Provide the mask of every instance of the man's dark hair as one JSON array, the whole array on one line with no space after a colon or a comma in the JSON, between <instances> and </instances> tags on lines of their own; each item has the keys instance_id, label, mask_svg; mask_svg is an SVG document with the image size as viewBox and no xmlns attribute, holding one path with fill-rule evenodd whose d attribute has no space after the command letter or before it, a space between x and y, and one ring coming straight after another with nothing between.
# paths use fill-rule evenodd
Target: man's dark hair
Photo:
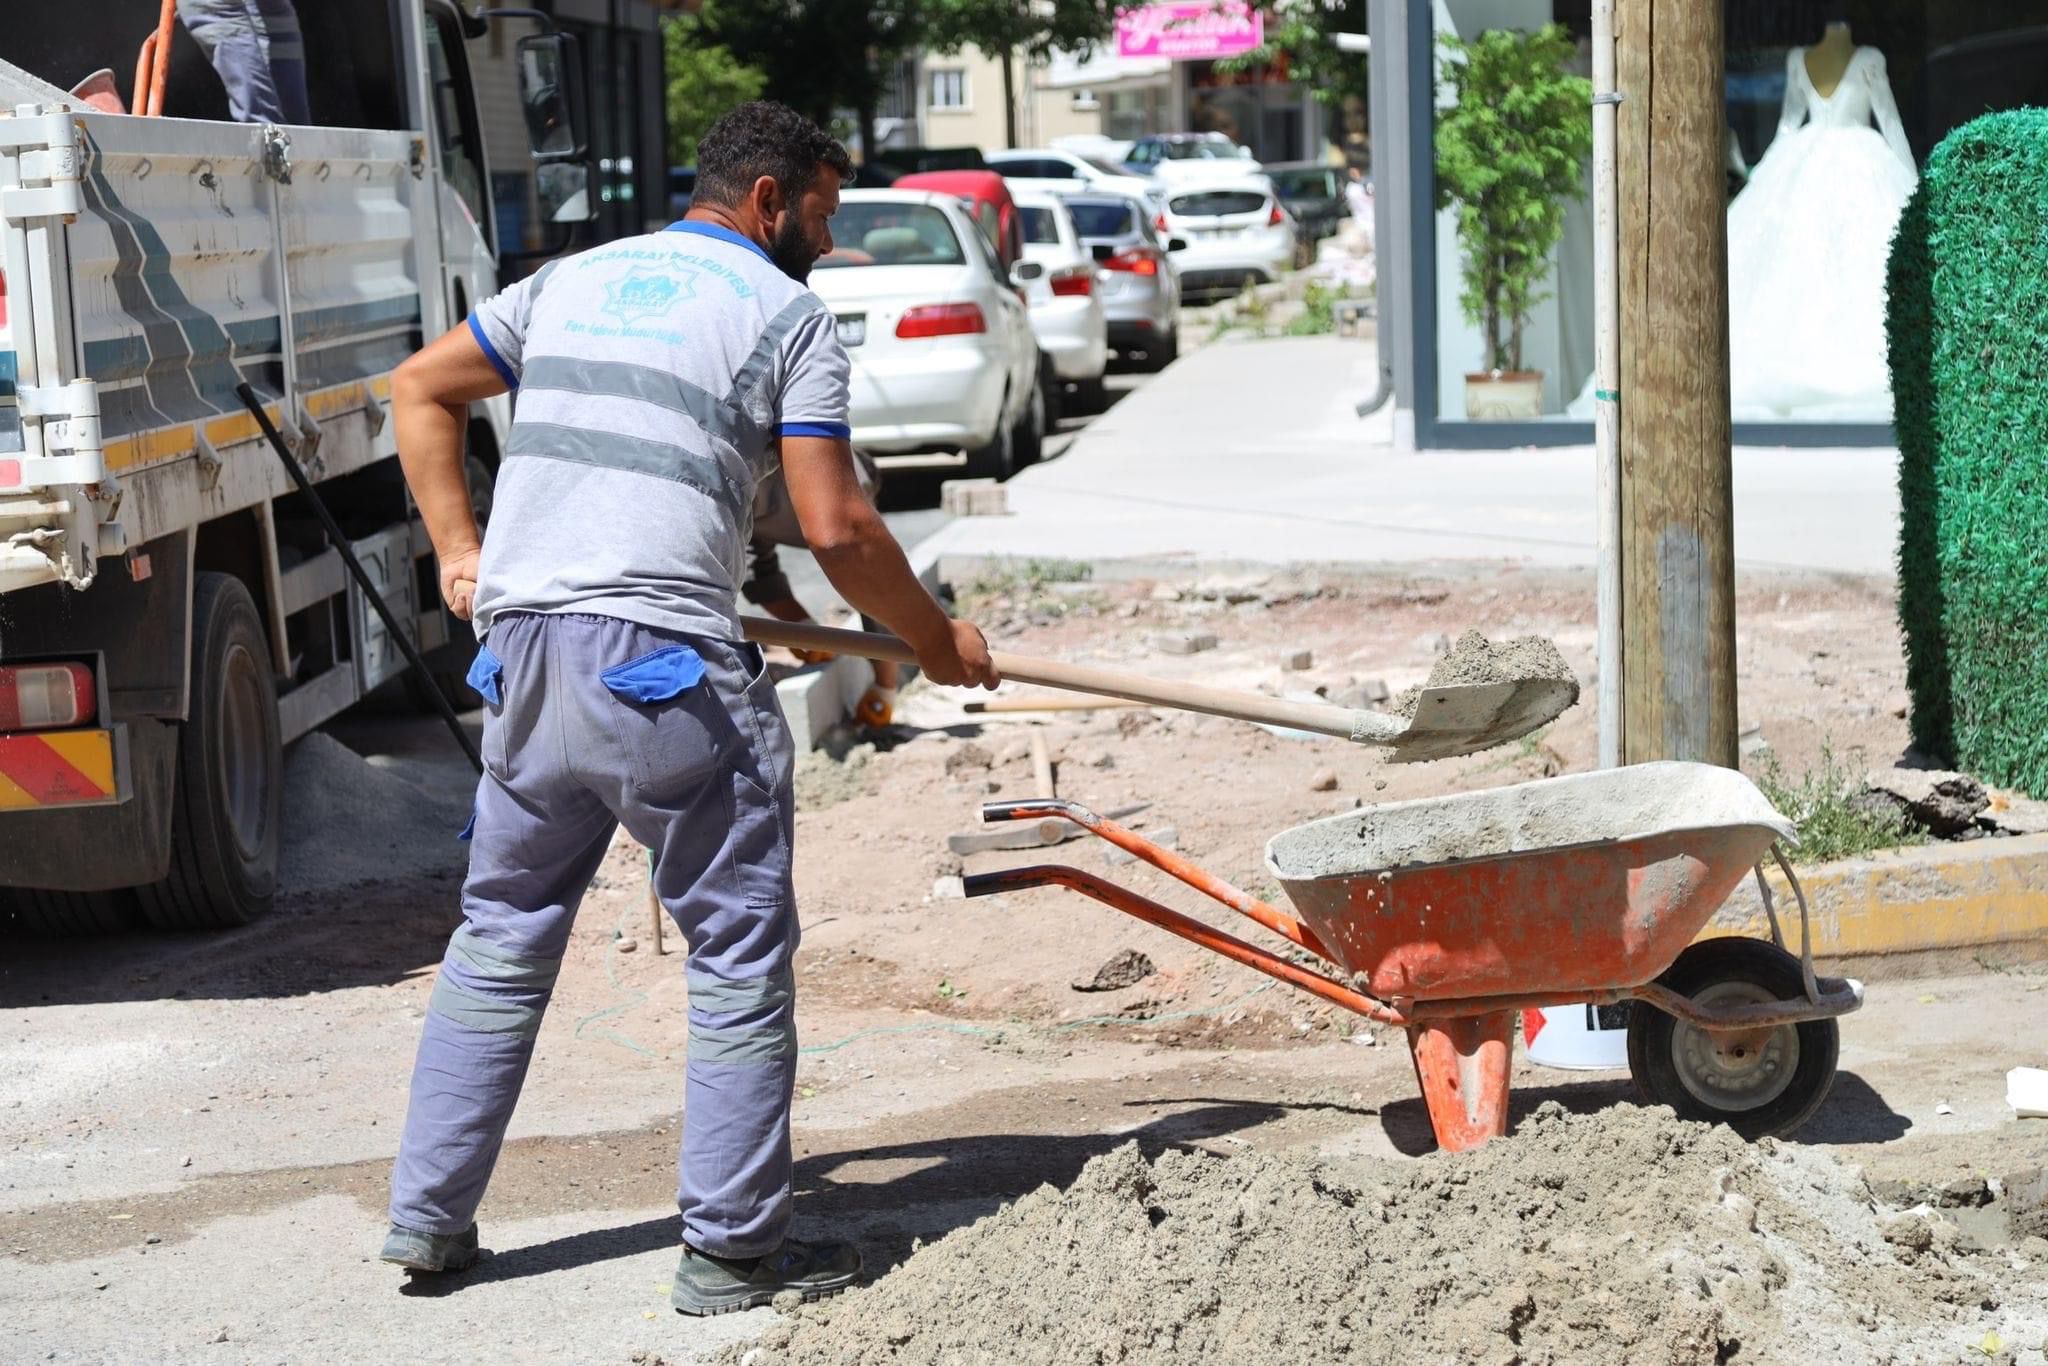
<instances>
[{"instance_id":1,"label":"man's dark hair","mask_svg":"<svg viewBox=\"0 0 2048 1366\"><path fill-rule=\"evenodd\" d=\"M740 203L760 176L771 176L793 202L815 183L819 163L829 166L845 181L853 175L852 161L845 147L808 118L781 103L763 100L741 104L720 117L699 142L694 201L725 208Z\"/></svg>"}]
</instances>

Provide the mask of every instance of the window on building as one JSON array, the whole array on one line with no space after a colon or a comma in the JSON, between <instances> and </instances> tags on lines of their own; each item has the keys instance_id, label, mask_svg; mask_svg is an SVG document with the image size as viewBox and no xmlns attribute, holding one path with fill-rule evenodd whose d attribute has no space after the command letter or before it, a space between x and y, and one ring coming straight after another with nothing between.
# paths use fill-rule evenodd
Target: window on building
<instances>
[{"instance_id":1,"label":"window on building","mask_svg":"<svg viewBox=\"0 0 2048 1366\"><path fill-rule=\"evenodd\" d=\"M969 105L969 95L966 71L959 69L934 69L929 73L930 85L929 107L934 110L966 110Z\"/></svg>"},{"instance_id":2,"label":"window on building","mask_svg":"<svg viewBox=\"0 0 2048 1366\"><path fill-rule=\"evenodd\" d=\"M1081 89L1073 92L1071 103L1072 109L1076 112L1098 112L1102 106L1094 90Z\"/></svg>"}]
</instances>

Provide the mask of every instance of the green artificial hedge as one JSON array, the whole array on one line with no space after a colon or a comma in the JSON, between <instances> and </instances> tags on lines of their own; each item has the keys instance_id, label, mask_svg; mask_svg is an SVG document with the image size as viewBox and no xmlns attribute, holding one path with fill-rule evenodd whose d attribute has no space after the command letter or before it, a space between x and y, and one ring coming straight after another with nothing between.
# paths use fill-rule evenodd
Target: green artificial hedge
<instances>
[{"instance_id":1,"label":"green artificial hedge","mask_svg":"<svg viewBox=\"0 0 2048 1366\"><path fill-rule=\"evenodd\" d=\"M1984 116L1952 132L1931 155L1894 239L1889 267L1888 342L1900 456L1899 612L1905 636L1914 746L1992 783L2048 799L2048 110L2028 109Z\"/></svg>"}]
</instances>

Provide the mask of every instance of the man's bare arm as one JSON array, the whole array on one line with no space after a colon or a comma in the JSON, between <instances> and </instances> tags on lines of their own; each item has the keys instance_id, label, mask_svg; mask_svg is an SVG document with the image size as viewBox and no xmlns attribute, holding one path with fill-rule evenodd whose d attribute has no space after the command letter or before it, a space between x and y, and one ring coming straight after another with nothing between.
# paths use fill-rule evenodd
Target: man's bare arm
<instances>
[{"instance_id":1,"label":"man's bare arm","mask_svg":"<svg viewBox=\"0 0 2048 1366\"><path fill-rule=\"evenodd\" d=\"M506 392L506 385L467 326L453 329L406 360L393 375L391 401L401 466L438 557L443 596L453 614L466 621L471 615L481 544L464 467L464 443L468 403Z\"/></svg>"},{"instance_id":2,"label":"man's bare arm","mask_svg":"<svg viewBox=\"0 0 2048 1366\"><path fill-rule=\"evenodd\" d=\"M836 590L858 611L881 622L916 650L921 670L937 684L994 687L999 680L981 632L970 623L951 619L913 573L903 551L858 484L849 443L840 438L784 436L781 443L782 463L792 506L808 546Z\"/></svg>"}]
</instances>

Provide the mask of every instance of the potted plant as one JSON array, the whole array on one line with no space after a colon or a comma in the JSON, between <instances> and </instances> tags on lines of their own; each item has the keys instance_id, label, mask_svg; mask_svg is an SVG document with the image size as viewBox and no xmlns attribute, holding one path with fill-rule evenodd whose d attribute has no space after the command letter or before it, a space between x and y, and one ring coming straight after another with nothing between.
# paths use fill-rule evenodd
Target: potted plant
<instances>
[{"instance_id":1,"label":"potted plant","mask_svg":"<svg viewBox=\"0 0 2048 1366\"><path fill-rule=\"evenodd\" d=\"M1468 321L1483 329L1486 370L1466 375L1466 412L1473 419L1538 418L1542 405L1542 374L1523 368L1523 336L1529 310L1546 296L1537 291L1552 269L1551 255L1563 235L1565 202L1583 193L1583 167L1591 151L1590 81L1567 73L1575 45L1561 26L1552 24L1533 31L1494 28L1468 40L1445 36L1442 74L1456 100L1437 114L1435 141L1438 208L1455 207L1461 255L1461 305Z\"/></svg>"}]
</instances>

